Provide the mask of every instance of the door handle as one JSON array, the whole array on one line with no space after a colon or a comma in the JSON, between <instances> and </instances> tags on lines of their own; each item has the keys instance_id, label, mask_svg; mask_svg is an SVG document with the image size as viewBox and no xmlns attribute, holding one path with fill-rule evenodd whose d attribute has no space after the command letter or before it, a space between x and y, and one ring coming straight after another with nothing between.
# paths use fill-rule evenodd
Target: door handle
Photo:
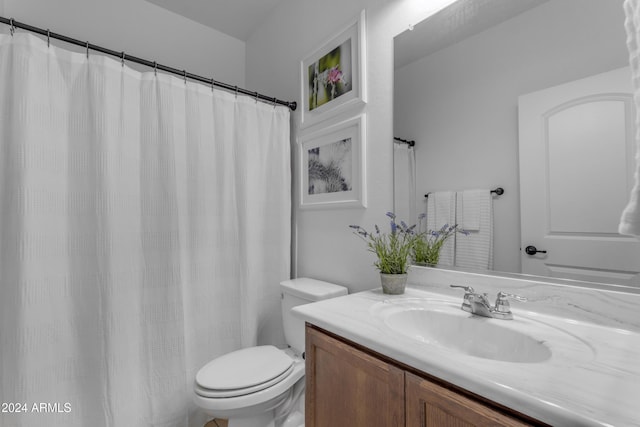
<instances>
[{"instance_id":1,"label":"door handle","mask_svg":"<svg viewBox=\"0 0 640 427\"><path fill-rule=\"evenodd\" d=\"M537 253L547 253L547 251L545 250L539 250L534 246L530 245L525 248L525 253L529 255L534 255Z\"/></svg>"}]
</instances>

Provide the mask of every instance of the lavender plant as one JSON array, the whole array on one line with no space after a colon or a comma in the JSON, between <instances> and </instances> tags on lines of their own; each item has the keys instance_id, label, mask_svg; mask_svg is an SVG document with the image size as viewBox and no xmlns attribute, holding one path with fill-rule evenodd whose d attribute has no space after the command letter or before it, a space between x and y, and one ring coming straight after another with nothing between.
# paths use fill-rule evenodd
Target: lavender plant
<instances>
[{"instance_id":1,"label":"lavender plant","mask_svg":"<svg viewBox=\"0 0 640 427\"><path fill-rule=\"evenodd\" d=\"M438 230L429 230L424 233L420 233L412 249L412 256L414 263L422 265L436 265L439 260L440 251L445 242L457 232L469 236L469 232L460 228L458 224L453 225L445 224ZM422 222L426 216L424 213L419 216L419 229L422 229Z\"/></svg>"},{"instance_id":2,"label":"lavender plant","mask_svg":"<svg viewBox=\"0 0 640 427\"><path fill-rule=\"evenodd\" d=\"M415 243L419 240L419 236L415 231L416 225L409 226L403 221L397 223L395 214L387 211L386 216L390 218L390 233L381 232L377 224L375 227L375 233L370 233L363 228L357 225L352 225L348 226L354 230L354 233L364 240L367 244L368 250L377 255L377 260L374 264L382 274L405 274L409 266L409 257Z\"/></svg>"}]
</instances>

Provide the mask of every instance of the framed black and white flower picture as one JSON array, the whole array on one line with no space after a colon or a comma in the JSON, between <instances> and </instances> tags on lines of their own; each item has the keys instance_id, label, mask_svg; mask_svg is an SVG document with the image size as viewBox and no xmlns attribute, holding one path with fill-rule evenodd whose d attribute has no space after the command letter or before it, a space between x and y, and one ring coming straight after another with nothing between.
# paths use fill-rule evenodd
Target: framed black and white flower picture
<instances>
[{"instance_id":1,"label":"framed black and white flower picture","mask_svg":"<svg viewBox=\"0 0 640 427\"><path fill-rule=\"evenodd\" d=\"M300 208L354 207L366 207L365 174L365 114L352 119L339 123L316 132L301 136L299 140L300 164Z\"/></svg>"},{"instance_id":2,"label":"framed black and white flower picture","mask_svg":"<svg viewBox=\"0 0 640 427\"><path fill-rule=\"evenodd\" d=\"M366 102L365 43L365 13L363 10L358 19L347 28L333 37L301 61L301 97L302 103L301 124L303 128L318 122L339 112L348 107Z\"/></svg>"}]
</instances>

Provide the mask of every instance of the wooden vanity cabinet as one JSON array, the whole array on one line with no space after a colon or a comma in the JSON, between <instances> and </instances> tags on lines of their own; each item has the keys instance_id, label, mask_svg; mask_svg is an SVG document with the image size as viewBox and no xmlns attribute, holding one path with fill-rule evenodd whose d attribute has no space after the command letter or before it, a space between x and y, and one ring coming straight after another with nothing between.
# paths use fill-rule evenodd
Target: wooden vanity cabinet
<instances>
[{"instance_id":1,"label":"wooden vanity cabinet","mask_svg":"<svg viewBox=\"0 0 640 427\"><path fill-rule=\"evenodd\" d=\"M362 427L376 426L393 427L464 427L501 426L510 427L533 426L546 426L521 414L509 411L490 402L475 398L469 393L447 384L440 384L392 360L388 360L365 349L308 324L306 331L306 377L305 426L310 427L333 427L337 426Z\"/></svg>"},{"instance_id":2,"label":"wooden vanity cabinet","mask_svg":"<svg viewBox=\"0 0 640 427\"><path fill-rule=\"evenodd\" d=\"M404 371L331 336L307 326L306 339L306 364L305 427L368 426L405 427L404 412Z\"/></svg>"}]
</instances>

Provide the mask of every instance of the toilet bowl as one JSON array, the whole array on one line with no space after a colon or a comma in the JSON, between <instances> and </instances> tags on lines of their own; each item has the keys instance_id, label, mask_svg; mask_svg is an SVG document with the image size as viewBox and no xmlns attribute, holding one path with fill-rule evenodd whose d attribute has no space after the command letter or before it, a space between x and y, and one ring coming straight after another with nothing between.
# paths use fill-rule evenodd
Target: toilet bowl
<instances>
[{"instance_id":1,"label":"toilet bowl","mask_svg":"<svg viewBox=\"0 0 640 427\"><path fill-rule=\"evenodd\" d=\"M271 345L251 347L235 351L216 358L201 368L196 375L193 397L196 405L212 417L228 419L230 427L298 427L304 424L304 385L305 363L303 358L304 346L304 322L292 316L290 310L295 306L348 294L347 289L341 286L308 278L300 278L285 281L280 284L282 296L281 302L284 331L289 349L279 349Z\"/></svg>"}]
</instances>

